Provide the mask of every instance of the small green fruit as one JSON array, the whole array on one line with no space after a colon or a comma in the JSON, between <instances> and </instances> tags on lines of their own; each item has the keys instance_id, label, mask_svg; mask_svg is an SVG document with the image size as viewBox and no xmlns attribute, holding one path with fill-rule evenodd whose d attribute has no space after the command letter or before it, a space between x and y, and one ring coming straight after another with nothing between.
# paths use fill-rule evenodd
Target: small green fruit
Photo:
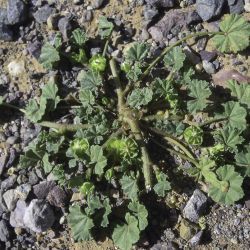
<instances>
[{"instance_id":1,"label":"small green fruit","mask_svg":"<svg viewBox=\"0 0 250 250\"><path fill-rule=\"evenodd\" d=\"M202 144L203 142L203 130L199 127L195 126L191 126L187 128L186 128L183 135L186 142L191 145L195 145L198 146Z\"/></svg>"},{"instance_id":2,"label":"small green fruit","mask_svg":"<svg viewBox=\"0 0 250 250\"><path fill-rule=\"evenodd\" d=\"M99 54L94 55L90 60L89 63L91 68L96 71L101 72L105 71L107 62L106 58Z\"/></svg>"},{"instance_id":3,"label":"small green fruit","mask_svg":"<svg viewBox=\"0 0 250 250\"><path fill-rule=\"evenodd\" d=\"M71 142L70 147L72 151L72 152L75 156L79 158L83 158L86 154L88 149L89 149L89 143L87 139L77 139L79 138L75 139Z\"/></svg>"}]
</instances>

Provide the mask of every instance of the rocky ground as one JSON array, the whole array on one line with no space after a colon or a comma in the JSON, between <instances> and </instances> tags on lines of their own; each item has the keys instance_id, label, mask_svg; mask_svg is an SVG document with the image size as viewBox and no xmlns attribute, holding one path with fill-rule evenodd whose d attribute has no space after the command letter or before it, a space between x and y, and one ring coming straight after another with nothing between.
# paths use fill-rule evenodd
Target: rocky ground
<instances>
[{"instance_id":1,"label":"rocky ground","mask_svg":"<svg viewBox=\"0 0 250 250\"><path fill-rule=\"evenodd\" d=\"M63 85L68 88L76 86L75 77L80 69L76 67L46 73L38 61L42 44L45 40L49 40L56 31L60 31L66 40L74 27L84 27L90 36L94 36L97 31L97 21L100 14L112 18L117 27L112 37L112 45L109 49L109 53L119 58L123 47L136 40L150 42L153 52L158 53L166 46L192 31L217 30L221 16L225 13L241 13L250 21L250 0L182 0L178 1L172 0L74 0L70 1L58 0L0 0L0 95L7 95L7 101L22 107L30 97L36 96L41 88L51 75L60 75ZM74 243L66 224L67 206L70 200L76 200L80 198L78 193L71 194L58 185L39 168L21 169L17 168L19 155L23 152L24 148L40 131L40 127L32 124L17 112L1 108L0 113L0 249L115 249L111 241L107 239L100 242ZM228 207L214 205L200 190L188 189L183 193L170 195L169 199L176 198L176 204L168 206L162 216L164 230L160 235L149 232L139 244L138 249L250 249L250 192L241 203ZM190 41L184 48L187 55L198 70L206 72L212 84L224 84L227 79L236 79L241 82L249 82L250 68L249 53L234 55L221 55L212 49L205 37L198 40ZM101 49L97 46L90 51L94 54ZM182 216L186 220L179 220ZM250 190L248 185L245 190Z\"/></svg>"}]
</instances>

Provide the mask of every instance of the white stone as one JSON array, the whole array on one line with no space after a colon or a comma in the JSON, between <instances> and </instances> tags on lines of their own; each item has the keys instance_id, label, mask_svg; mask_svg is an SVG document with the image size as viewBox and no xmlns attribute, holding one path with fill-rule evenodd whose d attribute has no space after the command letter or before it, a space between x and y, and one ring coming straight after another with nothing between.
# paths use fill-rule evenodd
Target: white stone
<instances>
[{"instance_id":1,"label":"white stone","mask_svg":"<svg viewBox=\"0 0 250 250\"><path fill-rule=\"evenodd\" d=\"M20 60L21 61L15 60L11 62L10 62L7 67L8 67L9 74L14 77L16 77L20 75L25 72L25 65L24 61Z\"/></svg>"}]
</instances>

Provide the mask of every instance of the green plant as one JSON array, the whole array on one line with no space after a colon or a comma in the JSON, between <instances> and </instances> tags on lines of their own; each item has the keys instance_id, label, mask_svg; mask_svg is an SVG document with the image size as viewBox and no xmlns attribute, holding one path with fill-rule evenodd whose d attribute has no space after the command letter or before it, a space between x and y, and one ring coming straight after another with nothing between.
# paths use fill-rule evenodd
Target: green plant
<instances>
[{"instance_id":1,"label":"green plant","mask_svg":"<svg viewBox=\"0 0 250 250\"><path fill-rule=\"evenodd\" d=\"M73 102L69 103L64 99L59 98L57 84L51 81L43 87L39 101L31 99L25 109L20 109L4 101L5 97L0 97L0 104L21 111L32 121L50 129L43 130L40 134L28 147L20 159L20 167L40 165L47 174L52 173L61 185L77 188L83 194L85 201L71 206L68 220L75 240L88 240L94 237L96 229L103 230L109 235L120 249L130 249L139 239L149 222L147 218L151 208L143 204L142 197L153 191L157 197L165 197L175 180L170 178L169 173L176 173L172 167L164 168L160 161L163 156L153 157L160 147L171 155L175 155L183 165L187 162L191 163L191 168L180 168L184 175L189 175L199 182L215 202L230 205L242 198L244 194L242 184L245 176L249 176L250 159L249 146L241 147L250 143L247 134L249 127L249 85L239 85L235 82L231 82L225 87L231 91L231 96L226 100L217 100L215 88L205 81L196 79L196 73L191 67L187 67L185 55L180 46L190 38L207 36L213 39L216 48L222 52L237 52L249 47L250 25L239 15L226 15L220 25L220 32L203 32L191 34L167 48L156 58L150 58L149 45L142 43L134 43L124 50L124 59L119 68L115 59L107 56L107 49L114 25L103 16L99 23L99 35L106 39L103 54L94 56L78 76L79 90L72 94ZM59 59L60 49L65 45L60 39L52 46L47 44L42 48L42 64L50 69ZM73 114L72 124L64 124L48 121L49 115L59 109L68 115L69 111ZM73 35L74 44L84 46L87 39L78 29ZM162 76L155 79L155 68L159 63ZM55 56L53 60L46 56L50 51ZM197 116L202 117L201 122L195 121ZM234 42L239 35L242 42ZM218 129L214 129L213 124L216 124ZM80 165L82 170L78 171Z\"/></svg>"}]
</instances>

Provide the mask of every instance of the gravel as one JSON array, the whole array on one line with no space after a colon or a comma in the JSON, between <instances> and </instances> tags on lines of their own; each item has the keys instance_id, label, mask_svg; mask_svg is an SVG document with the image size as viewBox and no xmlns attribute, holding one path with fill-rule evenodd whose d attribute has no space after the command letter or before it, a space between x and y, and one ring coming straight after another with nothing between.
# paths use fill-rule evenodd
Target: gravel
<instances>
[{"instance_id":1,"label":"gravel","mask_svg":"<svg viewBox=\"0 0 250 250\"><path fill-rule=\"evenodd\" d=\"M6 221L4 220L0 220L0 241L7 242L9 239L10 235L9 230L7 225L8 225Z\"/></svg>"},{"instance_id":2,"label":"gravel","mask_svg":"<svg viewBox=\"0 0 250 250\"><path fill-rule=\"evenodd\" d=\"M28 9L25 3L21 0L8 0L7 10L7 14L8 24L12 25L16 25L19 24L19 25L24 22L28 19Z\"/></svg>"},{"instance_id":3,"label":"gravel","mask_svg":"<svg viewBox=\"0 0 250 250\"><path fill-rule=\"evenodd\" d=\"M48 17L54 12L54 8L53 8L48 5L44 5L44 6L39 8L33 15L36 21L41 24L47 22Z\"/></svg>"},{"instance_id":4,"label":"gravel","mask_svg":"<svg viewBox=\"0 0 250 250\"><path fill-rule=\"evenodd\" d=\"M146 0L146 3L151 5L154 6L158 7L169 8L174 7L175 3L175 0Z\"/></svg>"}]
</instances>

